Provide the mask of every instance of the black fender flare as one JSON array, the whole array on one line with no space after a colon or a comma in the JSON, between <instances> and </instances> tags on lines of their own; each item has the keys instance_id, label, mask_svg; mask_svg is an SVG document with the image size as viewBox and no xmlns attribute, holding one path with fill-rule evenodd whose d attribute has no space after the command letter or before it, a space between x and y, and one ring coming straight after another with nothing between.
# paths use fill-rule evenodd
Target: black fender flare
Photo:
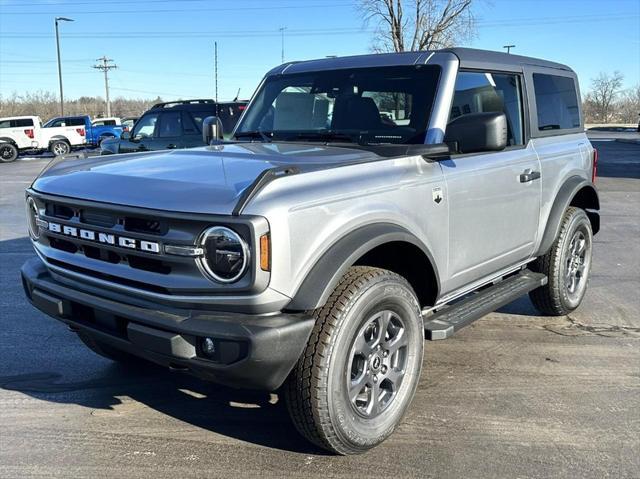
<instances>
[{"instance_id":1,"label":"black fender flare","mask_svg":"<svg viewBox=\"0 0 640 479\"><path fill-rule=\"evenodd\" d=\"M552 205L539 248L534 256L540 256L545 254L550 248L558 234L561 226L562 216L577 195L584 191L584 199L579 206L585 209L592 225L594 235L599 231L600 223L599 215L596 211L600 209L599 197L597 191L592 183L581 177L577 176L572 176L562 185L558 192Z\"/></svg>"},{"instance_id":2,"label":"black fender flare","mask_svg":"<svg viewBox=\"0 0 640 479\"><path fill-rule=\"evenodd\" d=\"M287 307L288 310L312 310L324 305L332 291L334 290L340 279L357 260L372 249L383 244L397 241L410 243L417 247L424 253L431 264L436 277L438 292L440 288L438 271L432 255L423 243L413 234L403 227L390 223L376 223L364 226L351 231L331 245L313 266L294 295Z\"/></svg>"}]
</instances>

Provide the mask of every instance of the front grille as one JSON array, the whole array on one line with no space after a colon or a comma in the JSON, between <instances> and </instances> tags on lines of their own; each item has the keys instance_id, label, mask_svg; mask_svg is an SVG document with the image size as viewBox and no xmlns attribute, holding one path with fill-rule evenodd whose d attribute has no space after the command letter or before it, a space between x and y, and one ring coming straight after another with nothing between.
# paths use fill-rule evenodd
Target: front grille
<instances>
[{"instance_id":1,"label":"front grille","mask_svg":"<svg viewBox=\"0 0 640 479\"><path fill-rule=\"evenodd\" d=\"M49 228L42 233L35 246L42 258L60 270L65 270L118 285L130 287L145 291L167 295L191 296L201 294L235 294L245 291L252 291L255 284L255 255L250 257L252 262L249 273L232 285L218 284L211 281L202 273L195 258L168 254L164 253L164 245L195 246L203 231L215 224L230 225L244 237L249 246L256 244L254 223L245 219L222 216L177 213L95 203L87 201L48 197L42 198L37 194L31 193L43 208L45 213L41 219L56 224L56 229ZM128 248L126 240L134 243L132 248ZM261 225L262 232L267 230ZM151 248L142 247L151 244Z\"/></svg>"}]
</instances>

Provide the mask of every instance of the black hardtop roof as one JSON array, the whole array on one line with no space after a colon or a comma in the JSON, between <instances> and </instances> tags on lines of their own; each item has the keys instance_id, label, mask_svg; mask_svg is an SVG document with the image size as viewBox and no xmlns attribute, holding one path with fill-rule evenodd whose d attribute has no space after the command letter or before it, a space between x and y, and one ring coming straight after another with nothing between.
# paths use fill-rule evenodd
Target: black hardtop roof
<instances>
[{"instance_id":1,"label":"black hardtop roof","mask_svg":"<svg viewBox=\"0 0 640 479\"><path fill-rule=\"evenodd\" d=\"M457 48L440 49L442 50L360 55L340 57L331 57L320 59L286 63L273 69L269 74L286 73L296 73L310 71L352 68L358 68L426 64L433 53L449 53L455 55L460 63L460 68L516 71L522 71L524 66L533 66L568 71L573 71L568 66L558 63L545 60L500 52L468 48Z\"/></svg>"}]
</instances>

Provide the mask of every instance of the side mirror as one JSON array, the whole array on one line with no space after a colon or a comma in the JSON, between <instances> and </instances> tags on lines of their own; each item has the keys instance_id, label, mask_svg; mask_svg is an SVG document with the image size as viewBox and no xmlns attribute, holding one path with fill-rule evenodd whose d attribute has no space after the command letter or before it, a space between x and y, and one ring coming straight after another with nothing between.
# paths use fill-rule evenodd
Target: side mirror
<instances>
[{"instance_id":1,"label":"side mirror","mask_svg":"<svg viewBox=\"0 0 640 479\"><path fill-rule=\"evenodd\" d=\"M219 118L215 116L208 116L203 121L202 132L202 136L203 142L208 146L213 140L218 141L223 139L223 127L221 122Z\"/></svg>"},{"instance_id":2,"label":"side mirror","mask_svg":"<svg viewBox=\"0 0 640 479\"><path fill-rule=\"evenodd\" d=\"M127 130L122 132L120 138L122 140L129 140L131 139L131 135L130 131Z\"/></svg>"},{"instance_id":3,"label":"side mirror","mask_svg":"<svg viewBox=\"0 0 640 479\"><path fill-rule=\"evenodd\" d=\"M507 147L507 124L506 115L502 112L481 112L466 114L458 117L451 121L447 126L444 142L450 145L453 151L461 153L466 153L492 151L500 151Z\"/></svg>"}]
</instances>

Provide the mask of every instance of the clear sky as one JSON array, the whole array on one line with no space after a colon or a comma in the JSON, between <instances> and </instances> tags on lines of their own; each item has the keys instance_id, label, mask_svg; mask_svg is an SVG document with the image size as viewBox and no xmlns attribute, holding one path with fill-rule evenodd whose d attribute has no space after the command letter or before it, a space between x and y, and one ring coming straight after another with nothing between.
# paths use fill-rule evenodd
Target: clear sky
<instances>
[{"instance_id":1,"label":"clear sky","mask_svg":"<svg viewBox=\"0 0 640 479\"><path fill-rule=\"evenodd\" d=\"M110 74L112 97L154 98L159 95L165 98L213 98L213 44L217 39L219 58L219 100L232 99L240 87L240 97L249 98L263 74L281 61L281 27L285 27L285 61L366 53L370 51L372 25L365 25L355 0L0 0L0 96L37 90L58 93L54 25L54 16L70 16L76 22L60 24L65 98L104 95L103 75L91 67L97 58L107 54L120 67ZM476 38L464 46L496 50L507 44L516 44L515 53L566 63L578 72L583 90L587 90L591 79L600 72L622 71L626 88L640 83L640 0L477 0L478 31Z\"/></svg>"}]
</instances>

